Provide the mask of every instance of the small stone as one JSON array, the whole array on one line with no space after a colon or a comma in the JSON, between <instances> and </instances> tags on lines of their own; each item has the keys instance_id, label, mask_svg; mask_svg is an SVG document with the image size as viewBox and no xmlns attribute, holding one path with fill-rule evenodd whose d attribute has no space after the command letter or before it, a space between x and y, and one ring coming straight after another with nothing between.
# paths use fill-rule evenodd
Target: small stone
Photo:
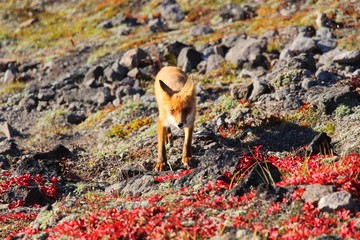
<instances>
[{"instance_id":1,"label":"small stone","mask_svg":"<svg viewBox=\"0 0 360 240\"><path fill-rule=\"evenodd\" d=\"M308 153L309 154L314 155L320 153L324 155L332 153L332 151L331 138L324 132L322 132L313 138L313 140L309 144L306 150Z\"/></svg>"},{"instance_id":2,"label":"small stone","mask_svg":"<svg viewBox=\"0 0 360 240\"><path fill-rule=\"evenodd\" d=\"M106 20L102 22L99 24L100 29L101 28L106 29L112 28L114 26L112 22L112 20Z\"/></svg>"},{"instance_id":3,"label":"small stone","mask_svg":"<svg viewBox=\"0 0 360 240\"><path fill-rule=\"evenodd\" d=\"M7 69L5 73L3 78L2 83L6 83L5 84L14 82L16 78L16 73L12 70L11 69Z\"/></svg>"},{"instance_id":4,"label":"small stone","mask_svg":"<svg viewBox=\"0 0 360 240\"><path fill-rule=\"evenodd\" d=\"M9 162L5 157L1 156L0 157L0 169L5 170L9 170L10 168L10 164Z\"/></svg>"},{"instance_id":5,"label":"small stone","mask_svg":"<svg viewBox=\"0 0 360 240\"><path fill-rule=\"evenodd\" d=\"M298 37L294 39L289 48L290 52L294 54L306 53L310 52L314 52L317 48L315 41L311 38L302 36L303 35L299 35Z\"/></svg>"},{"instance_id":6,"label":"small stone","mask_svg":"<svg viewBox=\"0 0 360 240\"><path fill-rule=\"evenodd\" d=\"M16 134L16 132L13 128L9 123L5 122L6 123L3 123L1 127L1 131L5 134L5 136L9 139L13 138Z\"/></svg>"},{"instance_id":7,"label":"small stone","mask_svg":"<svg viewBox=\"0 0 360 240\"><path fill-rule=\"evenodd\" d=\"M301 84L301 87L305 90L307 90L312 87L318 85L318 82L310 78L304 78Z\"/></svg>"},{"instance_id":8,"label":"small stone","mask_svg":"<svg viewBox=\"0 0 360 240\"><path fill-rule=\"evenodd\" d=\"M165 0L167 1L162 1L162 2L159 6L160 13L163 18L170 21L179 22L183 20L185 16L184 12L181 9L180 5L175 2L177 1L171 0Z\"/></svg>"},{"instance_id":9,"label":"small stone","mask_svg":"<svg viewBox=\"0 0 360 240\"><path fill-rule=\"evenodd\" d=\"M177 59L177 66L183 70L185 72L190 72L194 69L196 69L198 64L202 61L202 57L201 53L200 53L193 48L189 47L186 47L182 49Z\"/></svg>"},{"instance_id":10,"label":"small stone","mask_svg":"<svg viewBox=\"0 0 360 240\"><path fill-rule=\"evenodd\" d=\"M137 67L143 67L149 64L150 62L150 57L147 52L140 48L135 48L127 51L123 56L120 61L120 64L131 69Z\"/></svg>"},{"instance_id":11,"label":"small stone","mask_svg":"<svg viewBox=\"0 0 360 240\"><path fill-rule=\"evenodd\" d=\"M338 191L340 192L335 192L322 197L319 201L318 203L318 207L321 211L328 212L332 212L341 209L346 209L352 211L357 211L359 208L359 206L351 195L350 193L343 191Z\"/></svg>"},{"instance_id":12,"label":"small stone","mask_svg":"<svg viewBox=\"0 0 360 240\"><path fill-rule=\"evenodd\" d=\"M333 58L333 62L343 64L359 64L360 60L360 50L356 50L354 51L347 51L337 55Z\"/></svg>"},{"instance_id":13,"label":"small stone","mask_svg":"<svg viewBox=\"0 0 360 240\"><path fill-rule=\"evenodd\" d=\"M190 33L193 36L200 36L208 34L215 32L214 31L211 27L203 25L196 25L191 28Z\"/></svg>"},{"instance_id":14,"label":"small stone","mask_svg":"<svg viewBox=\"0 0 360 240\"><path fill-rule=\"evenodd\" d=\"M254 101L255 101L262 95L267 93L271 93L273 88L267 81L263 79L255 78L252 84L253 87L250 95L249 100Z\"/></svg>"},{"instance_id":15,"label":"small stone","mask_svg":"<svg viewBox=\"0 0 360 240\"><path fill-rule=\"evenodd\" d=\"M222 56L215 54L211 54L207 61L206 69L206 73L209 73L214 70L218 69L222 66L225 61L225 60Z\"/></svg>"},{"instance_id":16,"label":"small stone","mask_svg":"<svg viewBox=\"0 0 360 240\"><path fill-rule=\"evenodd\" d=\"M41 101L47 101L52 100L55 96L55 91L50 88L42 88L41 90L40 88L38 95L38 99Z\"/></svg>"},{"instance_id":17,"label":"small stone","mask_svg":"<svg viewBox=\"0 0 360 240\"><path fill-rule=\"evenodd\" d=\"M159 18L155 18L155 19L150 20L148 24L148 26L150 30L151 31L155 33L160 32L165 32L167 31L167 27L164 22L160 19Z\"/></svg>"},{"instance_id":18,"label":"small stone","mask_svg":"<svg viewBox=\"0 0 360 240\"><path fill-rule=\"evenodd\" d=\"M85 113L82 111L72 111L74 112L70 112L67 116L67 122L71 124L76 124L76 125L81 123L82 122L86 119Z\"/></svg>"},{"instance_id":19,"label":"small stone","mask_svg":"<svg viewBox=\"0 0 360 240\"><path fill-rule=\"evenodd\" d=\"M302 199L306 202L316 202L316 203L324 196L332 193L335 191L335 187L332 185L326 185L315 184L311 185L307 185L304 192L302 196Z\"/></svg>"}]
</instances>

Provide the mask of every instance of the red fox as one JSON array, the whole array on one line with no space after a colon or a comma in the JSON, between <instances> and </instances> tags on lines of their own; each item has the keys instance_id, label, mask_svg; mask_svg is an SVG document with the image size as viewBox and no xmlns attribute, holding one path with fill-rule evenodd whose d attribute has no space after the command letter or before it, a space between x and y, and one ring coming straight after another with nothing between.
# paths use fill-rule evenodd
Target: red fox
<instances>
[{"instance_id":1,"label":"red fox","mask_svg":"<svg viewBox=\"0 0 360 240\"><path fill-rule=\"evenodd\" d=\"M192 79L188 79L187 75L179 68L170 66L161 69L157 75L155 81L155 96L159 111L158 124L157 128L158 134L158 161L155 167L155 171L162 171L167 162L165 145L172 140L172 135L170 126L173 126L179 129L184 129L185 135L182 158L182 161L185 166L189 166L191 159L191 148L193 129L196 112L196 96L194 82Z\"/></svg>"}]
</instances>

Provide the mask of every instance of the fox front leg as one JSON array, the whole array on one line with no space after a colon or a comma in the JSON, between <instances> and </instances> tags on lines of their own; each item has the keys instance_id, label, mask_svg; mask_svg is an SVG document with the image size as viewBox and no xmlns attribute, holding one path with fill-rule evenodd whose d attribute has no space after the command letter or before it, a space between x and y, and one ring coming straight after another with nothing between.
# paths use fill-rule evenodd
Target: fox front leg
<instances>
[{"instance_id":1,"label":"fox front leg","mask_svg":"<svg viewBox=\"0 0 360 240\"><path fill-rule=\"evenodd\" d=\"M166 155L166 150L165 145L167 137L167 131L166 126L165 128L160 120L158 120L158 124L157 128L158 132L158 161L155 167L155 171L162 171L164 167L165 167L167 162Z\"/></svg>"},{"instance_id":2,"label":"fox front leg","mask_svg":"<svg viewBox=\"0 0 360 240\"><path fill-rule=\"evenodd\" d=\"M184 128L185 136L184 142L183 151L182 161L184 165L188 167L190 163L192 158L191 147L192 141L193 127L189 127L191 128Z\"/></svg>"},{"instance_id":3,"label":"fox front leg","mask_svg":"<svg viewBox=\"0 0 360 240\"><path fill-rule=\"evenodd\" d=\"M168 143L172 144L173 138L173 137L170 127L167 127L166 130L166 140L165 144L169 144Z\"/></svg>"}]
</instances>

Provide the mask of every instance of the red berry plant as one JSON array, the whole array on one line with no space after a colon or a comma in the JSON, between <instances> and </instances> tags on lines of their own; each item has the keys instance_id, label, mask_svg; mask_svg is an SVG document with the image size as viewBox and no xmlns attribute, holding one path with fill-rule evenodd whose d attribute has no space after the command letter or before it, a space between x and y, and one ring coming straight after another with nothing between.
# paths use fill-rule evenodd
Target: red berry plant
<instances>
[{"instance_id":1,"label":"red berry plant","mask_svg":"<svg viewBox=\"0 0 360 240\"><path fill-rule=\"evenodd\" d=\"M38 187L42 194L44 199L55 199L58 194L57 186L58 178L54 177L50 179L46 179L38 174L33 176L27 173L19 176L12 176L12 171L6 171L1 174L0 181L0 202L3 203L3 196L14 187ZM36 218L38 213L37 213L40 206L37 202L32 203L26 210L19 208L27 204L23 199L15 199L7 204L7 209L3 209L3 211L0 211L0 229L5 230L14 229L24 225L28 224Z\"/></svg>"},{"instance_id":2,"label":"red berry plant","mask_svg":"<svg viewBox=\"0 0 360 240\"><path fill-rule=\"evenodd\" d=\"M251 154L241 157L235 172L224 172L223 180L211 181L191 187L176 188L171 187L173 182L192 173L195 170L186 170L176 174L171 174L154 177L154 182L163 186L163 190L138 196L125 196L95 192L89 193L74 201L71 208L65 207L60 208L56 214L59 218L71 214L76 217L61 220L54 224L32 228L26 227L10 233L7 237L23 236L30 238L37 234L52 239L66 238L75 239L207 239L213 236L219 236L229 234L230 230L242 231L250 237L257 236L267 239L306 239L318 236L335 234L345 239L360 239L360 213L342 209L331 212L321 212L314 203L305 203L301 199L306 184L330 184L341 190L351 193L354 198L360 198L360 155L353 154L330 161L328 156L311 156L307 157L295 156L278 157L262 153L258 146ZM282 174L282 180L275 185L294 189L279 201L266 201L256 198L256 192L253 188L241 196L235 196L228 193L242 178L256 162L265 162L270 163L277 167Z\"/></svg>"}]
</instances>

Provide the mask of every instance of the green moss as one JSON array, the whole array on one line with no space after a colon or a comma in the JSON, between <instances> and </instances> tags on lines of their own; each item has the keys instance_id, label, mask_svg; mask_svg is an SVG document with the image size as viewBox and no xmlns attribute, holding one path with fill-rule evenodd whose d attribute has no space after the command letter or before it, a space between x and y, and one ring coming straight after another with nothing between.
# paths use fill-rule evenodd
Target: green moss
<instances>
[{"instance_id":1,"label":"green moss","mask_svg":"<svg viewBox=\"0 0 360 240\"><path fill-rule=\"evenodd\" d=\"M287 70L280 73L275 77L274 82L274 83L277 87L288 86L292 83L294 83L296 84L300 82L301 81L304 70L300 69L295 69L297 70Z\"/></svg>"},{"instance_id":2,"label":"green moss","mask_svg":"<svg viewBox=\"0 0 360 240\"><path fill-rule=\"evenodd\" d=\"M350 107L349 107L345 105L342 104L338 106L335 111L335 114L337 118L341 119L346 116L350 115L351 111Z\"/></svg>"}]
</instances>

